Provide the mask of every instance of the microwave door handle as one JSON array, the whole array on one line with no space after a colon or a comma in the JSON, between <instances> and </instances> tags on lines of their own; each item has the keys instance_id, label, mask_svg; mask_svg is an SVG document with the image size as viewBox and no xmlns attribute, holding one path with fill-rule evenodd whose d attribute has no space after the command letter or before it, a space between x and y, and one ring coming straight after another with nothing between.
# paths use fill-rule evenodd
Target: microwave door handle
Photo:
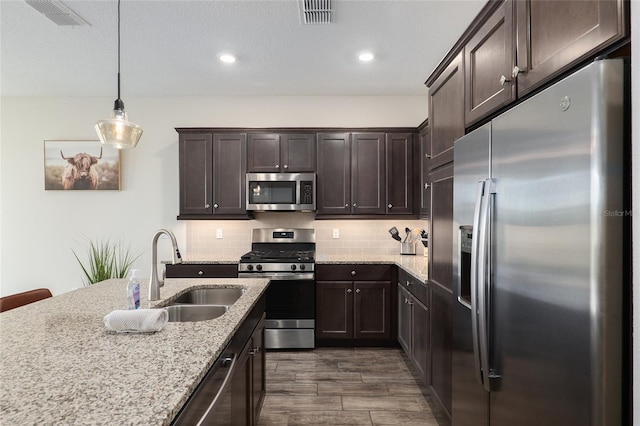
<instances>
[{"instance_id":1,"label":"microwave door handle","mask_svg":"<svg viewBox=\"0 0 640 426\"><path fill-rule=\"evenodd\" d=\"M474 210L472 234L471 262L470 269L471 308L472 313L471 317L472 321L472 336L474 359L474 367L476 378L479 384L484 384L481 367L481 363L478 326L478 253L479 243L478 232L480 224L480 213L482 205L484 191L485 181L478 181L477 192Z\"/></svg>"}]
</instances>

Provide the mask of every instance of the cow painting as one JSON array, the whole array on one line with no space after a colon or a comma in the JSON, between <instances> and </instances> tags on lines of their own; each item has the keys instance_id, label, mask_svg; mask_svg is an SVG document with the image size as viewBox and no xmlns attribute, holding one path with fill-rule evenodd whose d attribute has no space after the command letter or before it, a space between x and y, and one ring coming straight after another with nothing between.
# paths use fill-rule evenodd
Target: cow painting
<instances>
[{"instance_id":1,"label":"cow painting","mask_svg":"<svg viewBox=\"0 0 640 426\"><path fill-rule=\"evenodd\" d=\"M68 163L62 175L62 185L65 190L95 190L98 185L98 176L97 172L93 166L102 158L102 148L100 149L100 155L96 157L85 153L80 153L76 154L72 157L65 157L61 149L60 151L61 157L68 162Z\"/></svg>"}]
</instances>

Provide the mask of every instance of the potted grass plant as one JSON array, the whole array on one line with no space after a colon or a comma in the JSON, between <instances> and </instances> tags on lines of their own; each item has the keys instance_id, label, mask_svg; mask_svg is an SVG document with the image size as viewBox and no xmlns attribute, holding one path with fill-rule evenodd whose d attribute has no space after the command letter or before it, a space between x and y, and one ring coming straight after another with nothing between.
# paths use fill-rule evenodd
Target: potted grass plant
<instances>
[{"instance_id":1,"label":"potted grass plant","mask_svg":"<svg viewBox=\"0 0 640 426\"><path fill-rule=\"evenodd\" d=\"M105 280L115 278L125 278L128 274L131 267L140 254L136 255L132 254L129 246L125 247L122 242L113 242L107 238L95 242L90 239L87 254L88 259L87 264L83 263L77 253L72 249L73 254L80 265L85 275L84 284L86 286Z\"/></svg>"}]
</instances>

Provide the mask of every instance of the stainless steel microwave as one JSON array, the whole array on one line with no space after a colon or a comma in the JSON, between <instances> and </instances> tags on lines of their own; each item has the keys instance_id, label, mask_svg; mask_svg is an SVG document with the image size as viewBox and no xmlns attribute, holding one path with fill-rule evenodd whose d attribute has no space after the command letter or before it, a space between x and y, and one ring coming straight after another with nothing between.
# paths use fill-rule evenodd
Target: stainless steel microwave
<instances>
[{"instance_id":1,"label":"stainless steel microwave","mask_svg":"<svg viewBox=\"0 0 640 426\"><path fill-rule=\"evenodd\" d=\"M247 210L262 211L316 211L316 175L312 173L247 173L246 177L247 201Z\"/></svg>"}]
</instances>

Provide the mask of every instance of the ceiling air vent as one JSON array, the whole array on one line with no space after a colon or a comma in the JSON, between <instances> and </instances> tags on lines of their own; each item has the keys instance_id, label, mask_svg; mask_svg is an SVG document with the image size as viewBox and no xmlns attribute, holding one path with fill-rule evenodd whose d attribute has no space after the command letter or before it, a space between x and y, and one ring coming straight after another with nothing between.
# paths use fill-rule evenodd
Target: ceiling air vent
<instances>
[{"instance_id":1,"label":"ceiling air vent","mask_svg":"<svg viewBox=\"0 0 640 426\"><path fill-rule=\"evenodd\" d=\"M331 0L299 0L301 15L301 20L303 24L328 24L332 23L334 19L333 17L332 4Z\"/></svg>"},{"instance_id":2,"label":"ceiling air vent","mask_svg":"<svg viewBox=\"0 0 640 426\"><path fill-rule=\"evenodd\" d=\"M58 0L24 0L31 6L55 23L60 26L72 26L91 25L71 9Z\"/></svg>"}]
</instances>

